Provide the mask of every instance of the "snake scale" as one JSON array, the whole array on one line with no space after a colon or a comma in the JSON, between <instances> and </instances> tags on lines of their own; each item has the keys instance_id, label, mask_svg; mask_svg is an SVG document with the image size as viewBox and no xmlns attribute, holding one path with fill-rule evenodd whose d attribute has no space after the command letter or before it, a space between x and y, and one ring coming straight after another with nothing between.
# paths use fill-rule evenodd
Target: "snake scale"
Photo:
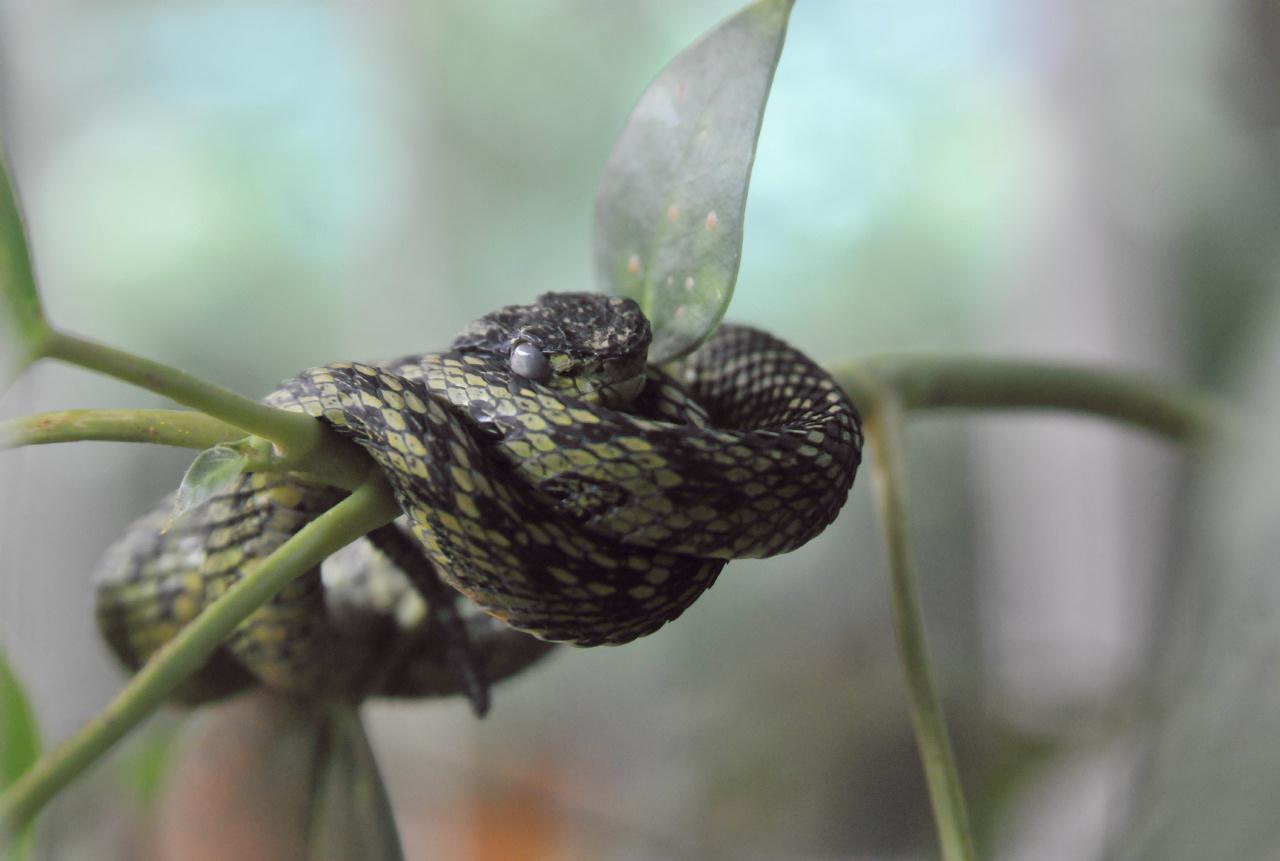
<instances>
[{"instance_id":1,"label":"snake scale","mask_svg":"<svg viewBox=\"0 0 1280 861\"><path fill-rule=\"evenodd\" d=\"M188 701L207 701L257 683L297 693L419 696L457 693L464 688L441 610L457 611L472 660L489 682L513 674L544 654L551 641L585 646L631 642L675 618L714 583L727 559L787 553L822 531L843 505L859 464L862 440L859 414L834 380L805 355L761 330L725 323L689 357L664 367L647 365L650 326L635 301L592 294L560 293L486 315L462 331L448 352L411 356L379 364L339 363L304 371L266 398L268 404L313 415L364 448L389 477L404 517L325 561L251 616L177 695ZM164 528L168 501L138 522L108 551L97 573L97 619L108 643L134 669L258 562L343 495L282 474L254 473ZM425 567L454 589L429 594L412 570Z\"/></svg>"}]
</instances>

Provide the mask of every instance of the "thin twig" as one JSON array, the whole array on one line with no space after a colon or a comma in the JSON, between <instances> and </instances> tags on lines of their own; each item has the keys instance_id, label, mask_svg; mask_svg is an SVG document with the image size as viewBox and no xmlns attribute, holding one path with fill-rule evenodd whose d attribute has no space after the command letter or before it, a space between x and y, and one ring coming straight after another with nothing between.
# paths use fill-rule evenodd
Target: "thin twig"
<instances>
[{"instance_id":1,"label":"thin twig","mask_svg":"<svg viewBox=\"0 0 1280 861\"><path fill-rule=\"evenodd\" d=\"M0 449L81 441L99 441L149 443L195 449L204 449L245 436L244 431L203 413L182 410L126 409L76 409L33 414L0 422Z\"/></svg>"},{"instance_id":2,"label":"thin twig","mask_svg":"<svg viewBox=\"0 0 1280 861\"><path fill-rule=\"evenodd\" d=\"M880 390L893 391L905 411L965 408L986 410L1033 409L1073 411L1117 420L1183 443L1198 444L1226 425L1230 410L1213 398L1193 388L1150 379L1137 375L1086 366L1018 359L998 359L957 356L874 356L840 365L834 373L856 403L869 403Z\"/></svg>"},{"instance_id":3,"label":"thin twig","mask_svg":"<svg viewBox=\"0 0 1280 861\"><path fill-rule=\"evenodd\" d=\"M872 466L875 494L887 548L894 624L909 695L912 717L944 861L972 861L976 857L963 794L930 664L913 560L909 544L905 470L901 437L902 411L895 394L881 392L873 399L866 420L866 431L873 450Z\"/></svg>"},{"instance_id":4,"label":"thin twig","mask_svg":"<svg viewBox=\"0 0 1280 861\"><path fill-rule=\"evenodd\" d=\"M42 357L60 360L125 381L206 413L245 431L270 440L281 448L303 451L318 444L322 426L304 414L280 410L173 367L71 334L56 330L44 344Z\"/></svg>"}]
</instances>

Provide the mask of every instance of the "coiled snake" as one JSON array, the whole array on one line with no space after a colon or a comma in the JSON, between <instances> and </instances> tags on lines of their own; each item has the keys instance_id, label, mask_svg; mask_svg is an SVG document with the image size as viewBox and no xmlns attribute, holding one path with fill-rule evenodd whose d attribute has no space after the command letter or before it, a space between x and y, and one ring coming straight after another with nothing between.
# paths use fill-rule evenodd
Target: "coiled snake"
<instances>
[{"instance_id":1,"label":"coiled snake","mask_svg":"<svg viewBox=\"0 0 1280 861\"><path fill-rule=\"evenodd\" d=\"M646 365L650 327L636 302L592 294L546 294L533 305L505 307L469 325L445 353L417 355L375 365L339 363L303 372L266 398L274 406L307 412L363 446L388 476L405 516L312 570L252 615L178 695L190 701L212 699L256 682L300 693L423 695L455 693L467 686L448 645L449 590L430 590L430 570L467 598L462 623L479 672L493 682L543 655L546 641L590 645L627 643L675 618L712 584L728 559L769 556L795 549L826 528L843 504L860 460L862 437L857 411L833 379L806 356L766 333L726 324L688 358L663 368ZM342 496L334 489L304 484L285 475L256 473L163 530L165 504L132 527L107 553L97 575L97 618L106 638L124 662L135 668L250 568Z\"/></svg>"}]
</instances>

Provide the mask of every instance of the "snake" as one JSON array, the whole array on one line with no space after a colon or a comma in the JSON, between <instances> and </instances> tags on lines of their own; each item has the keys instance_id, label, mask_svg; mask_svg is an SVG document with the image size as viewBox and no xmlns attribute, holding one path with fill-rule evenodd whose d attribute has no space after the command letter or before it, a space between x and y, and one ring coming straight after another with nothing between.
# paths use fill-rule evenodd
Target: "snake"
<instances>
[{"instance_id":1,"label":"snake","mask_svg":"<svg viewBox=\"0 0 1280 861\"><path fill-rule=\"evenodd\" d=\"M659 365L649 363L650 323L635 300L592 293L547 293L531 304L502 307L465 327L448 350L371 363L339 362L301 372L264 398L269 405L310 415L364 449L386 475L403 515L309 571L252 614L174 695L180 701L204 703L257 684L300 694L443 696L467 687L448 630L451 617L487 682L522 671L555 644L624 645L673 621L712 585L730 559L768 557L796 549L826 529L845 502L860 462L863 437L858 411L833 377L800 351L758 328L725 323L687 357ZM343 491L280 473L244 473L230 486L168 525L169 499L134 524L106 553L96 572L96 619L107 643L126 666L135 669L296 532L343 497Z\"/></svg>"}]
</instances>

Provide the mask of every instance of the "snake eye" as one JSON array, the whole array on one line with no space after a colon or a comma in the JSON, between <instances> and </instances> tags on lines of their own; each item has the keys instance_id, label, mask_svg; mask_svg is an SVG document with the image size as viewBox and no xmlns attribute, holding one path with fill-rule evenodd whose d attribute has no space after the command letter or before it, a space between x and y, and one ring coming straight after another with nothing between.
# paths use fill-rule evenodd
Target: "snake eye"
<instances>
[{"instance_id":1,"label":"snake eye","mask_svg":"<svg viewBox=\"0 0 1280 861\"><path fill-rule=\"evenodd\" d=\"M538 382L544 382L552 377L552 366L542 351L532 344L527 342L520 342L515 345L510 353L509 362L511 370L519 376Z\"/></svg>"}]
</instances>

